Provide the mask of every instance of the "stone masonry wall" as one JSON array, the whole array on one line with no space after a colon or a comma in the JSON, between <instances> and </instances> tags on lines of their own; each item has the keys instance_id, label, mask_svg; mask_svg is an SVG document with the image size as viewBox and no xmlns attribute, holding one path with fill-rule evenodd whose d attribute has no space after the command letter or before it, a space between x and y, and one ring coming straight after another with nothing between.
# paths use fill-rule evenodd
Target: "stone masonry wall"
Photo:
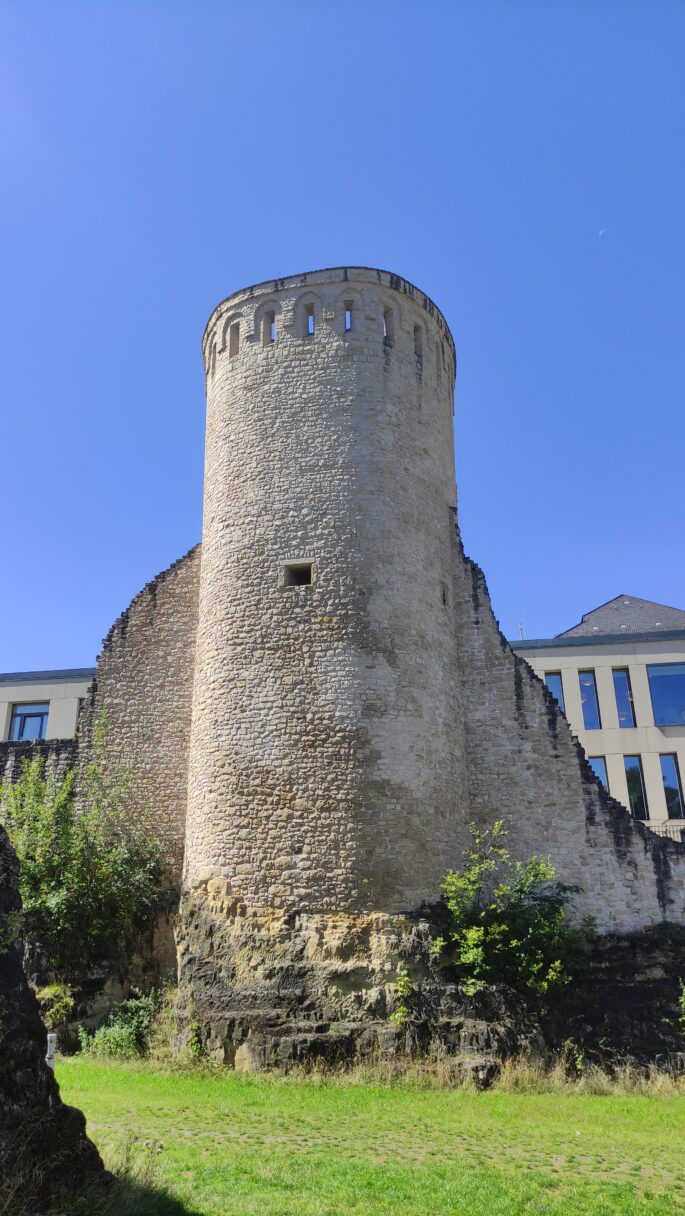
<instances>
[{"instance_id":1,"label":"stone masonry wall","mask_svg":"<svg viewBox=\"0 0 685 1216\"><path fill-rule=\"evenodd\" d=\"M45 761L45 771L47 776L59 781L76 760L76 741L72 739L52 739L28 741L0 741L0 785L13 783L19 778L23 762L31 760L40 755Z\"/></svg>"},{"instance_id":2,"label":"stone masonry wall","mask_svg":"<svg viewBox=\"0 0 685 1216\"><path fill-rule=\"evenodd\" d=\"M173 871L180 876L185 824L188 757L200 559L199 545L146 585L115 623L104 641L89 696L82 708L77 732L79 765L87 765L94 756L94 728L104 711L106 727L102 751L106 772L128 772L127 795L132 818L150 813L166 846Z\"/></svg>"},{"instance_id":3,"label":"stone masonry wall","mask_svg":"<svg viewBox=\"0 0 685 1216\"><path fill-rule=\"evenodd\" d=\"M451 613L455 499L452 430L453 345L444 320L427 296L397 276L362 268L342 268L259 285L229 298L213 313L205 339L208 396L202 569L191 752L185 880L189 887L215 874L229 881L235 896L254 908L403 910L437 894L440 877L463 843L466 770L461 741L461 701ZM314 562L312 586L285 586L284 565L293 560Z\"/></svg>"},{"instance_id":4,"label":"stone masonry wall","mask_svg":"<svg viewBox=\"0 0 685 1216\"><path fill-rule=\"evenodd\" d=\"M657 836L632 818L624 806L610 797L596 778L557 703L526 662L514 654L496 624L482 571L461 552L457 567L458 583L454 624L461 661L462 691L467 708L465 726L468 761L468 815L484 827L501 817L507 821L511 850L522 859L536 852L550 855L563 880L583 888L576 902L577 915L592 915L601 933L631 933L662 921L685 922L685 848L679 843Z\"/></svg>"}]
</instances>

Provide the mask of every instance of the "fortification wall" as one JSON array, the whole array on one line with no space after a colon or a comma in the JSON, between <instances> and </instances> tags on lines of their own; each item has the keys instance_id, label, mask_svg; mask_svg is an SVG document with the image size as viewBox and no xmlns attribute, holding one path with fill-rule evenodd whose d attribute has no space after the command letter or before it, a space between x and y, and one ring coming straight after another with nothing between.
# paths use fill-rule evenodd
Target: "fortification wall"
<instances>
[{"instance_id":1,"label":"fortification wall","mask_svg":"<svg viewBox=\"0 0 685 1216\"><path fill-rule=\"evenodd\" d=\"M89 695L81 711L77 735L79 765L81 769L95 757L95 725L104 718L104 735L100 755L105 773L112 778L126 773L126 801L133 820L150 814L168 850L168 861L180 878L185 827L188 757L201 550L199 545L146 585L112 627L104 642Z\"/></svg>"},{"instance_id":2,"label":"fortification wall","mask_svg":"<svg viewBox=\"0 0 685 1216\"><path fill-rule=\"evenodd\" d=\"M17 741L0 741L0 786L16 782L20 776L23 763L39 756L44 759L46 776L57 780L61 779L65 773L76 761L76 742L72 739L53 739L49 740Z\"/></svg>"},{"instance_id":3,"label":"fortification wall","mask_svg":"<svg viewBox=\"0 0 685 1216\"><path fill-rule=\"evenodd\" d=\"M453 344L443 318L429 299L406 281L384 272L348 267L257 285L222 302L210 320L204 343L208 395L202 572L190 768L185 881L190 887L214 874L226 878L237 897L253 908L403 910L435 896L441 875L463 845L465 781L457 655L452 639L452 582L456 550L452 424ZM312 586L287 586L286 563L312 562Z\"/></svg>"},{"instance_id":4,"label":"fortification wall","mask_svg":"<svg viewBox=\"0 0 685 1216\"><path fill-rule=\"evenodd\" d=\"M459 559L454 625L461 662L462 691L466 707L465 732L468 761L468 815L482 826L490 826L498 817L507 820L511 850L523 860L536 852L550 855L564 881L582 887L576 901L576 915L593 915L601 933L631 933L664 920L685 922L685 848L679 843L656 835L632 819L625 807L610 797L595 776L556 701L524 660L514 654L496 624L483 573L461 553Z\"/></svg>"}]
</instances>

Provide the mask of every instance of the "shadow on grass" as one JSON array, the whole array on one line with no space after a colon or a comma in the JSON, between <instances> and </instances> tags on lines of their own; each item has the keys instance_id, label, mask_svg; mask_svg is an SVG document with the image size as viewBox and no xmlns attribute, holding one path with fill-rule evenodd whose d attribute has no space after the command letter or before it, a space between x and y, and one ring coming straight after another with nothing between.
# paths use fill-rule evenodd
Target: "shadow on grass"
<instances>
[{"instance_id":1,"label":"shadow on grass","mask_svg":"<svg viewBox=\"0 0 685 1216\"><path fill-rule=\"evenodd\" d=\"M98 1186L89 1187L51 1210L48 1216L202 1216L196 1209L187 1207L185 1203L172 1196L165 1187L139 1182L126 1178L116 1178L112 1185L105 1188Z\"/></svg>"}]
</instances>

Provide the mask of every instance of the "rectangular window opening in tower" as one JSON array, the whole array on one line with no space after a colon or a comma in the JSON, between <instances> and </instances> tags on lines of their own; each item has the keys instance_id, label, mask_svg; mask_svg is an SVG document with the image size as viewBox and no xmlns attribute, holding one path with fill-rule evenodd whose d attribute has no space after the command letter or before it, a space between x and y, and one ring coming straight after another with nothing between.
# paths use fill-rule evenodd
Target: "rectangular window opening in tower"
<instances>
[{"instance_id":1,"label":"rectangular window opening in tower","mask_svg":"<svg viewBox=\"0 0 685 1216\"><path fill-rule=\"evenodd\" d=\"M264 347L265 346L275 343L276 327L275 311L270 311L265 314L263 325L263 335L262 339Z\"/></svg>"},{"instance_id":2,"label":"rectangular window opening in tower","mask_svg":"<svg viewBox=\"0 0 685 1216\"><path fill-rule=\"evenodd\" d=\"M315 333L315 314L313 305L307 305L306 312L306 332L307 336L313 336Z\"/></svg>"},{"instance_id":3,"label":"rectangular window opening in tower","mask_svg":"<svg viewBox=\"0 0 685 1216\"><path fill-rule=\"evenodd\" d=\"M314 565L312 561L293 561L285 563L282 569L281 585L284 587L293 587L312 586L314 579Z\"/></svg>"},{"instance_id":4,"label":"rectangular window opening in tower","mask_svg":"<svg viewBox=\"0 0 685 1216\"><path fill-rule=\"evenodd\" d=\"M229 357L233 357L239 353L240 339L240 327L239 322L235 322L230 326L229 335Z\"/></svg>"},{"instance_id":5,"label":"rectangular window opening in tower","mask_svg":"<svg viewBox=\"0 0 685 1216\"><path fill-rule=\"evenodd\" d=\"M345 332L350 332L352 329L352 301L345 301L345 311L344 328Z\"/></svg>"},{"instance_id":6,"label":"rectangular window opening in tower","mask_svg":"<svg viewBox=\"0 0 685 1216\"><path fill-rule=\"evenodd\" d=\"M384 341L388 346L392 345L394 340L393 321L393 317L392 308L386 307L383 314L383 335Z\"/></svg>"}]
</instances>

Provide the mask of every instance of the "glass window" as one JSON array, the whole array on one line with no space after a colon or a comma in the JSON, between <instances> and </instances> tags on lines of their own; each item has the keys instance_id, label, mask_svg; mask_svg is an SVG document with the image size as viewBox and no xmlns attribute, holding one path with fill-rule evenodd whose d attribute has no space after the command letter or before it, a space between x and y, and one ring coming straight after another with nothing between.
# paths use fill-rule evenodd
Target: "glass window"
<instances>
[{"instance_id":1,"label":"glass window","mask_svg":"<svg viewBox=\"0 0 685 1216\"><path fill-rule=\"evenodd\" d=\"M661 770L668 813L669 818L680 819L684 817L682 788L677 757L675 754L660 755Z\"/></svg>"},{"instance_id":2,"label":"glass window","mask_svg":"<svg viewBox=\"0 0 685 1216\"><path fill-rule=\"evenodd\" d=\"M579 681L584 723L585 729L601 729L601 721L596 689L595 674L593 670L579 672Z\"/></svg>"},{"instance_id":3,"label":"glass window","mask_svg":"<svg viewBox=\"0 0 685 1216\"><path fill-rule=\"evenodd\" d=\"M655 725L685 725L685 663L674 663L672 664L653 664L647 666L647 670L654 715Z\"/></svg>"},{"instance_id":4,"label":"glass window","mask_svg":"<svg viewBox=\"0 0 685 1216\"><path fill-rule=\"evenodd\" d=\"M620 728L632 728L636 726L631 684L628 669L613 669L613 677L619 724Z\"/></svg>"},{"instance_id":5,"label":"glass window","mask_svg":"<svg viewBox=\"0 0 685 1216\"><path fill-rule=\"evenodd\" d=\"M628 788L630 809L635 819L649 819L641 759L638 755L624 757L624 762Z\"/></svg>"},{"instance_id":6,"label":"glass window","mask_svg":"<svg viewBox=\"0 0 685 1216\"><path fill-rule=\"evenodd\" d=\"M606 790L608 791L608 784L605 756L595 756L593 757L588 757L588 761L598 779L599 779Z\"/></svg>"},{"instance_id":7,"label":"glass window","mask_svg":"<svg viewBox=\"0 0 685 1216\"><path fill-rule=\"evenodd\" d=\"M546 672L544 677L547 688L560 706L561 710L565 712L565 705L564 701L562 677L560 672Z\"/></svg>"},{"instance_id":8,"label":"glass window","mask_svg":"<svg viewBox=\"0 0 685 1216\"><path fill-rule=\"evenodd\" d=\"M45 737L49 707L49 703L41 703L39 704L14 704L12 713L9 739L15 741L41 739Z\"/></svg>"}]
</instances>

